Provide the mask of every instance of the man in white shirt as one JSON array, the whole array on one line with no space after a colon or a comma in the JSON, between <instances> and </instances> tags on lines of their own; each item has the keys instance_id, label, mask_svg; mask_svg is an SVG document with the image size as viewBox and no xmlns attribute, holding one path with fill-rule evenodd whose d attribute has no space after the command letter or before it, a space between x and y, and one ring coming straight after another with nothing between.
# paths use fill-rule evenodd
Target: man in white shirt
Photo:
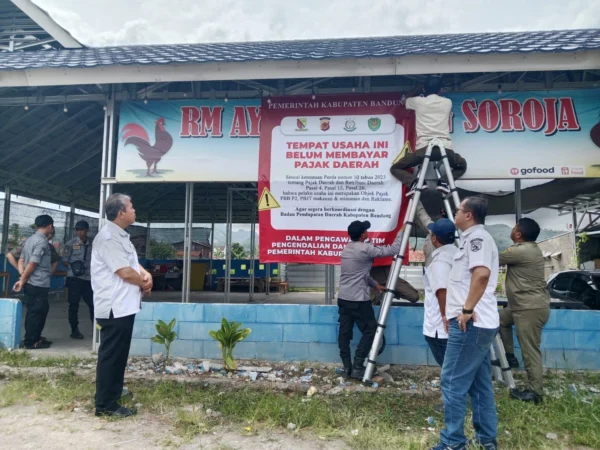
<instances>
[{"instance_id":1,"label":"man in white shirt","mask_svg":"<svg viewBox=\"0 0 600 450\"><path fill-rule=\"evenodd\" d=\"M448 323L446 317L446 300L449 275L453 264L453 258L457 250L454 244L456 229L454 223L445 217L427 226L430 232L430 239L434 250L431 257L431 263L426 267L424 279L425 300L424 311L423 334L438 365L443 366L448 338Z\"/></svg>"},{"instance_id":2,"label":"man in white shirt","mask_svg":"<svg viewBox=\"0 0 600 450\"><path fill-rule=\"evenodd\" d=\"M441 376L441 384L444 407L445 428L441 432L441 442L434 450L463 450L468 446L464 432L464 423L467 410L467 393L470 397L475 433L475 444L487 450L496 450L497 418L491 372L490 347L499 329L499 316L495 291L498 277L499 263L498 249L492 237L484 228L488 207L487 200L481 197L468 197L463 200L456 212L455 224L462 232L460 246L453 258L453 263L448 282L446 316L449 322L449 336Z\"/></svg>"},{"instance_id":3,"label":"man in white shirt","mask_svg":"<svg viewBox=\"0 0 600 450\"><path fill-rule=\"evenodd\" d=\"M99 231L94 241L91 264L91 281L94 294L94 310L97 323L101 328L96 377L96 416L107 416L119 418L128 417L135 414L135 410L120 406L119 401L123 391L124 376L129 352L136 313L141 310L141 295L149 295L152 288L152 277L144 268L139 265L137 253L125 229L134 223L136 216L130 197L122 194L112 194L105 203L107 222Z\"/></svg>"},{"instance_id":4,"label":"man in white shirt","mask_svg":"<svg viewBox=\"0 0 600 450\"><path fill-rule=\"evenodd\" d=\"M454 179L458 179L466 172L467 166L466 160L452 150L452 142L450 138L450 130L449 123L452 104L450 100L439 95L442 88L441 77L430 77L427 84L424 88L420 86L407 94L408 97L405 102L406 109L415 110L416 122L415 126L417 136L415 152L407 153L391 167L390 173L410 189L406 196L413 196L417 183L417 174L407 171L423 163L426 150L431 140L436 138L440 140L445 147ZM446 195L451 194L447 183L443 180L438 180L437 190ZM441 159L440 149L436 147L432 150L431 161L437 161ZM418 93L418 96L410 97ZM426 184L422 187L426 190ZM421 91L425 94L420 95Z\"/></svg>"}]
</instances>

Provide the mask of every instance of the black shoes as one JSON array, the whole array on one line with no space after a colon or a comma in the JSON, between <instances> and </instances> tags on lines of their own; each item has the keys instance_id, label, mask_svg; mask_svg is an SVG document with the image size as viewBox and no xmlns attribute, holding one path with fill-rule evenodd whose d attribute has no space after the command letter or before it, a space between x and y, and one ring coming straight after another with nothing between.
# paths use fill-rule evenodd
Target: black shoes
<instances>
[{"instance_id":1,"label":"black shoes","mask_svg":"<svg viewBox=\"0 0 600 450\"><path fill-rule=\"evenodd\" d=\"M409 190L406 195L407 198L412 198L414 195L416 191L418 184L418 179L417 179L415 180L414 180L409 189ZM427 189L427 185L425 182L422 189L424 190Z\"/></svg>"},{"instance_id":2,"label":"black shoes","mask_svg":"<svg viewBox=\"0 0 600 450\"><path fill-rule=\"evenodd\" d=\"M364 376L365 372L364 362L364 358L361 358L355 357L353 367L352 365L351 377L355 379L359 379L362 380Z\"/></svg>"},{"instance_id":3,"label":"black shoes","mask_svg":"<svg viewBox=\"0 0 600 450\"><path fill-rule=\"evenodd\" d=\"M519 366L519 362L515 355L512 353L506 353L506 356L509 366L511 369L520 367Z\"/></svg>"},{"instance_id":4,"label":"black shoes","mask_svg":"<svg viewBox=\"0 0 600 450\"><path fill-rule=\"evenodd\" d=\"M443 198L447 198L451 195L451 191L450 187L446 181L442 180L438 180L436 190L442 194Z\"/></svg>"},{"instance_id":5,"label":"black shoes","mask_svg":"<svg viewBox=\"0 0 600 450\"><path fill-rule=\"evenodd\" d=\"M71 335L69 336L73 339L80 340L84 339L84 337L81 332L77 329L77 330L72 331Z\"/></svg>"},{"instance_id":6,"label":"black shoes","mask_svg":"<svg viewBox=\"0 0 600 450\"><path fill-rule=\"evenodd\" d=\"M506 353L505 355L510 368L512 369L519 368L519 362L515 355L511 353ZM500 360L498 359L491 362L493 366L501 367Z\"/></svg>"},{"instance_id":7,"label":"black shoes","mask_svg":"<svg viewBox=\"0 0 600 450\"><path fill-rule=\"evenodd\" d=\"M121 400L133 400L133 394L128 388L124 387L122 391Z\"/></svg>"},{"instance_id":8,"label":"black shoes","mask_svg":"<svg viewBox=\"0 0 600 450\"><path fill-rule=\"evenodd\" d=\"M530 390L526 390L512 389L510 392L510 397L514 399L519 400L526 402L537 404L541 403L543 401L543 397Z\"/></svg>"},{"instance_id":9,"label":"black shoes","mask_svg":"<svg viewBox=\"0 0 600 450\"><path fill-rule=\"evenodd\" d=\"M117 409L112 411L100 411L96 410L95 416L99 417L103 417L119 419L125 418L133 416L137 414L137 410L121 406Z\"/></svg>"},{"instance_id":10,"label":"black shoes","mask_svg":"<svg viewBox=\"0 0 600 450\"><path fill-rule=\"evenodd\" d=\"M352 373L352 362L351 358L344 358L342 359L343 365L343 377L346 378L350 378Z\"/></svg>"},{"instance_id":11,"label":"black shoes","mask_svg":"<svg viewBox=\"0 0 600 450\"><path fill-rule=\"evenodd\" d=\"M29 350L42 349L47 349L51 347L52 343L53 342L45 340L41 340L32 345L24 345L24 348Z\"/></svg>"}]
</instances>

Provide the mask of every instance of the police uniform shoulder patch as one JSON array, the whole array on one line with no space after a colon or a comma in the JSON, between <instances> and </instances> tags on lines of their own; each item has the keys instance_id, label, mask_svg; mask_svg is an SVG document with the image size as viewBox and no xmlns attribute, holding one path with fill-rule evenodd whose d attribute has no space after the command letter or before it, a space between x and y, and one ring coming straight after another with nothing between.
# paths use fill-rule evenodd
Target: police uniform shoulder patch
<instances>
[{"instance_id":1,"label":"police uniform shoulder patch","mask_svg":"<svg viewBox=\"0 0 600 450\"><path fill-rule=\"evenodd\" d=\"M483 239L479 238L475 238L470 241L471 251L473 252L477 252L481 250L483 246Z\"/></svg>"}]
</instances>

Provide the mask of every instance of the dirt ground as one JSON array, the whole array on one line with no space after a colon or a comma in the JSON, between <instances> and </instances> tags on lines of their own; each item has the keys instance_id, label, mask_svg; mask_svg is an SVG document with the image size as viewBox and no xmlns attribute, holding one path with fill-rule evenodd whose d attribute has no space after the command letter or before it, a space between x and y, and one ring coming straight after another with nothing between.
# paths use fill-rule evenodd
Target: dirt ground
<instances>
[{"instance_id":1,"label":"dirt ground","mask_svg":"<svg viewBox=\"0 0 600 450\"><path fill-rule=\"evenodd\" d=\"M27 406L15 405L0 409L0 430L1 447L14 449L75 450L94 450L118 448L134 448L147 450L177 448L184 450L199 449L224 450L243 449L285 450L342 450L350 448L342 441L325 441L305 434L299 435L278 430L269 430L256 434L245 432L242 426L212 429L206 434L197 436L188 442L174 435L171 426L157 416L145 413L131 419L116 421L97 418L88 412L81 411L69 413L52 411L46 406L39 405Z\"/></svg>"}]
</instances>

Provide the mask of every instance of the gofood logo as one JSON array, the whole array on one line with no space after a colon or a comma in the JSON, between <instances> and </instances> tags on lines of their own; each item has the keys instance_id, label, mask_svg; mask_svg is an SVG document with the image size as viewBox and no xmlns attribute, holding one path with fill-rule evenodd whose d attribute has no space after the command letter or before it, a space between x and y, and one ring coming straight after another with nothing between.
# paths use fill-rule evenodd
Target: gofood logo
<instances>
[{"instance_id":1,"label":"gofood logo","mask_svg":"<svg viewBox=\"0 0 600 450\"><path fill-rule=\"evenodd\" d=\"M555 167L534 167L530 168L510 168L510 175L515 176L522 175L520 176L541 175L551 175L555 173Z\"/></svg>"}]
</instances>

